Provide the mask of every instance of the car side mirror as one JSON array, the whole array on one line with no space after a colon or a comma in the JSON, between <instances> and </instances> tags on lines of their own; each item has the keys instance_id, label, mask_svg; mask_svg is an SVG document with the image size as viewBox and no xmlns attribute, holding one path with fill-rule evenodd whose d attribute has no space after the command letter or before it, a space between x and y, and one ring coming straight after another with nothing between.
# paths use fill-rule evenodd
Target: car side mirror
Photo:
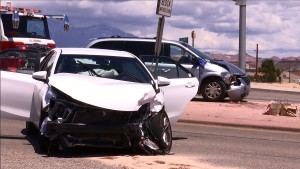
<instances>
[{"instance_id":1,"label":"car side mirror","mask_svg":"<svg viewBox=\"0 0 300 169\"><path fill-rule=\"evenodd\" d=\"M20 21L19 13L16 11L13 12L12 20L12 24L14 29L18 29Z\"/></svg>"},{"instance_id":2,"label":"car side mirror","mask_svg":"<svg viewBox=\"0 0 300 169\"><path fill-rule=\"evenodd\" d=\"M39 72L35 72L32 74L32 78L36 80L41 81L45 83L48 83L47 71L37 71Z\"/></svg>"},{"instance_id":3,"label":"car side mirror","mask_svg":"<svg viewBox=\"0 0 300 169\"><path fill-rule=\"evenodd\" d=\"M70 25L69 20L67 16L68 15L64 15L64 31L66 32L70 31L69 30Z\"/></svg>"},{"instance_id":4,"label":"car side mirror","mask_svg":"<svg viewBox=\"0 0 300 169\"><path fill-rule=\"evenodd\" d=\"M157 80L158 87L161 87L170 85L170 80L169 79L164 77L159 76L158 75Z\"/></svg>"}]
</instances>

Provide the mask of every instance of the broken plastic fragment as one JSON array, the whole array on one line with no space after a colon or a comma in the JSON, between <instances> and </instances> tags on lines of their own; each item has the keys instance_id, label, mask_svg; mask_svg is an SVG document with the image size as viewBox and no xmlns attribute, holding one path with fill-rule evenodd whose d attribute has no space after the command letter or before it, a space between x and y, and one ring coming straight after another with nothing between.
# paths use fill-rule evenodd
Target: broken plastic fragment
<instances>
[{"instance_id":1,"label":"broken plastic fragment","mask_svg":"<svg viewBox=\"0 0 300 169\"><path fill-rule=\"evenodd\" d=\"M163 92L161 91L158 93L154 93L156 92L152 90L144 94L143 98L141 98L138 102L139 105L144 105L142 104L150 103L150 110L153 112L158 112L163 109L164 101Z\"/></svg>"}]
</instances>

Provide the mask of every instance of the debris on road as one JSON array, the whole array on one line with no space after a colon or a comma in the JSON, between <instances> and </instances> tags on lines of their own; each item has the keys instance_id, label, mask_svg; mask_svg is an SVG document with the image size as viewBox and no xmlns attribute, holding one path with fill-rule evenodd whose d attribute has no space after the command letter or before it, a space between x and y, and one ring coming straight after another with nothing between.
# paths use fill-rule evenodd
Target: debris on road
<instances>
[{"instance_id":1,"label":"debris on road","mask_svg":"<svg viewBox=\"0 0 300 169\"><path fill-rule=\"evenodd\" d=\"M286 116L297 117L297 106L289 103L286 101L271 101L267 106L267 107L264 113L262 114L267 115L275 115Z\"/></svg>"}]
</instances>

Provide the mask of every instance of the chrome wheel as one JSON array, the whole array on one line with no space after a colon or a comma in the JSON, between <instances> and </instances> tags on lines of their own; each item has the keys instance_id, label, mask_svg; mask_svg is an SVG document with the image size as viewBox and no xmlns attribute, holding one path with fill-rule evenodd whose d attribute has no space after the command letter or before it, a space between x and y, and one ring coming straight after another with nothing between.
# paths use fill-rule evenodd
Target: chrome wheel
<instances>
[{"instance_id":1,"label":"chrome wheel","mask_svg":"<svg viewBox=\"0 0 300 169\"><path fill-rule=\"evenodd\" d=\"M203 97L205 101L212 101L210 102L222 101L226 96L226 87L224 82L223 81L216 78L214 79L209 79L203 82L203 84L201 86L201 91L202 97Z\"/></svg>"},{"instance_id":2,"label":"chrome wheel","mask_svg":"<svg viewBox=\"0 0 300 169\"><path fill-rule=\"evenodd\" d=\"M214 82L209 83L206 87L205 90L206 95L209 97L209 98L214 99L220 96L221 95L221 91L222 91L221 87L218 83Z\"/></svg>"}]
</instances>

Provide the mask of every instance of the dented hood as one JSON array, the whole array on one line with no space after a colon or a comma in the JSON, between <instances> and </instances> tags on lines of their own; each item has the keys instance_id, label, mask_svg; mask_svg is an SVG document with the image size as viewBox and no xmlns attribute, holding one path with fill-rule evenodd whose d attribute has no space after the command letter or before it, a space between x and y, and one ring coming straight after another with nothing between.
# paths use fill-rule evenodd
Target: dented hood
<instances>
[{"instance_id":1,"label":"dented hood","mask_svg":"<svg viewBox=\"0 0 300 169\"><path fill-rule=\"evenodd\" d=\"M151 84L130 82L98 77L82 75L63 73L52 75L49 79L49 85L54 87L76 100L95 106L108 109L122 111L137 111L142 104L155 100L156 94Z\"/></svg>"}]
</instances>

